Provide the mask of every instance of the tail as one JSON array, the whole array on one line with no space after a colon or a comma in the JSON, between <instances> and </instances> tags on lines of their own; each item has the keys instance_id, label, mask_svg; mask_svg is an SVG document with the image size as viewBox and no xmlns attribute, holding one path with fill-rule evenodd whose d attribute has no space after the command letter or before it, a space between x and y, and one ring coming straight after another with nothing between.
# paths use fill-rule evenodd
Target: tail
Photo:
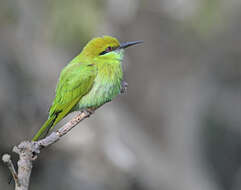
<instances>
[{"instance_id":1,"label":"tail","mask_svg":"<svg viewBox=\"0 0 241 190\"><path fill-rule=\"evenodd\" d=\"M48 133L51 128L55 126L53 125L56 125L56 122L55 121L57 117L56 115L52 115L52 116L48 118L48 119L42 126L33 138L32 141L36 141L40 139L45 137Z\"/></svg>"},{"instance_id":2,"label":"tail","mask_svg":"<svg viewBox=\"0 0 241 190\"><path fill-rule=\"evenodd\" d=\"M80 99L83 96L79 96L81 97L78 97L67 104L66 105L62 105L62 109L58 109L61 111L55 111L58 110L55 106L53 109L55 110L51 114L48 119L43 125L37 133L32 140L35 141L36 141L43 138L48 134L49 130L53 129L54 126L60 121L69 113L71 112L71 110L76 104ZM61 106L60 104L59 108Z\"/></svg>"}]
</instances>

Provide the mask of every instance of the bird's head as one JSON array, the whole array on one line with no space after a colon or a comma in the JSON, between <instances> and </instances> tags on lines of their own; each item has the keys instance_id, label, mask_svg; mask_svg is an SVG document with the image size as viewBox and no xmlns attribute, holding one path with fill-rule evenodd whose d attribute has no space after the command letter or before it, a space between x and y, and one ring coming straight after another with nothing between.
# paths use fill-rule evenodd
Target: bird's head
<instances>
[{"instance_id":1,"label":"bird's head","mask_svg":"<svg viewBox=\"0 0 241 190\"><path fill-rule=\"evenodd\" d=\"M103 36L105 37L101 37L95 38L88 42L88 43L83 49L81 54L86 56L90 58L102 58L106 59L111 58L122 58L123 56L123 50L128 47L133 45L141 43L143 41L139 41L120 43L116 38L109 36Z\"/></svg>"}]
</instances>

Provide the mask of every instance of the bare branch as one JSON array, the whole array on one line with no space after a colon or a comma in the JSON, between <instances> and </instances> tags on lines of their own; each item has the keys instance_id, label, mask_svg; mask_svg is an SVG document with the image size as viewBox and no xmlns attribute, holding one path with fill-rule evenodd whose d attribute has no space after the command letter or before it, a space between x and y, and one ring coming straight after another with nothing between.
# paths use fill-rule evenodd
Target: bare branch
<instances>
[{"instance_id":1,"label":"bare branch","mask_svg":"<svg viewBox=\"0 0 241 190\"><path fill-rule=\"evenodd\" d=\"M17 185L15 186L15 190L28 190L30 178L32 167L32 161L37 157L34 157L34 152L33 154L34 147L35 149L33 142L23 141L18 146L13 148L13 151L19 154L18 169L18 175L19 185Z\"/></svg>"},{"instance_id":2,"label":"bare branch","mask_svg":"<svg viewBox=\"0 0 241 190\"><path fill-rule=\"evenodd\" d=\"M18 176L15 169L11 159L11 156L8 154L4 154L2 157L3 162L6 164L10 171L10 172L12 175L16 185L19 186L20 186L19 179L18 181Z\"/></svg>"},{"instance_id":3,"label":"bare branch","mask_svg":"<svg viewBox=\"0 0 241 190\"><path fill-rule=\"evenodd\" d=\"M50 135L45 138L35 142L34 141L28 142L30 141L25 141L21 142L18 146L13 147L13 152L15 152L19 155L18 168L18 172L17 174L15 170L9 155L7 154L3 155L3 162L6 163L14 179L16 185L15 186L15 190L28 190L29 186L29 184L32 168L32 161L36 159L37 159L37 154L39 154L41 149L49 146L58 141L61 137L65 135L72 129L80 122L91 115L94 112L90 110L88 111L84 111L78 114L63 126L56 131L57 132L52 132Z\"/></svg>"},{"instance_id":4,"label":"bare branch","mask_svg":"<svg viewBox=\"0 0 241 190\"><path fill-rule=\"evenodd\" d=\"M61 137L65 135L80 122L91 115L92 113L93 112L89 112L85 111L78 114L68 122L62 127L57 130L56 132L52 132L50 135L45 138L41 140L36 142L40 148L42 147L46 147L54 143L60 139Z\"/></svg>"}]
</instances>

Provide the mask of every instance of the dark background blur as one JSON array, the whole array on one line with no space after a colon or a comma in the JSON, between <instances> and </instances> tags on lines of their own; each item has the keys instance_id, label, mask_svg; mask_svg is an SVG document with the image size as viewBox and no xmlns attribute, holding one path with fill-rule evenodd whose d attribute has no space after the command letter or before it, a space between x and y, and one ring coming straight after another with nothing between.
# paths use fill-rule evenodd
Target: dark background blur
<instances>
[{"instance_id":1,"label":"dark background blur","mask_svg":"<svg viewBox=\"0 0 241 190\"><path fill-rule=\"evenodd\" d=\"M110 35L117 37L121 41L144 40L144 44L128 49L124 60L125 77L129 85L128 93L115 98L112 102L105 105L90 118L81 123L67 136L50 148L43 151L34 165L31 181L31 189L88 190L232 190L241 190L241 0L235 0L109 0L68 0L0 0L0 153L9 152L13 146L26 139L31 139L46 119L48 109L54 97L54 90L61 69L74 57L78 54L86 43L95 36ZM8 169L0 162L0 189L8 190L13 189L13 184L7 185ZM65 122L71 117L66 118Z\"/></svg>"}]
</instances>

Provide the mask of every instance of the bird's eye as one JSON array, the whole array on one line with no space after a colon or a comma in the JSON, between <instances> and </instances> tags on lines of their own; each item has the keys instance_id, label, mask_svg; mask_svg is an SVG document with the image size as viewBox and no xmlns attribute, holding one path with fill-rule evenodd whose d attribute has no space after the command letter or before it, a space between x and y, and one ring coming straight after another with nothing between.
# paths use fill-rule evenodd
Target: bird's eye
<instances>
[{"instance_id":1,"label":"bird's eye","mask_svg":"<svg viewBox=\"0 0 241 190\"><path fill-rule=\"evenodd\" d=\"M106 51L108 52L112 51L112 47L108 46L110 47L107 47Z\"/></svg>"},{"instance_id":2,"label":"bird's eye","mask_svg":"<svg viewBox=\"0 0 241 190\"><path fill-rule=\"evenodd\" d=\"M104 51L99 54L102 55L103 55L111 51L112 51L112 47L108 46L110 47L107 47Z\"/></svg>"}]
</instances>

